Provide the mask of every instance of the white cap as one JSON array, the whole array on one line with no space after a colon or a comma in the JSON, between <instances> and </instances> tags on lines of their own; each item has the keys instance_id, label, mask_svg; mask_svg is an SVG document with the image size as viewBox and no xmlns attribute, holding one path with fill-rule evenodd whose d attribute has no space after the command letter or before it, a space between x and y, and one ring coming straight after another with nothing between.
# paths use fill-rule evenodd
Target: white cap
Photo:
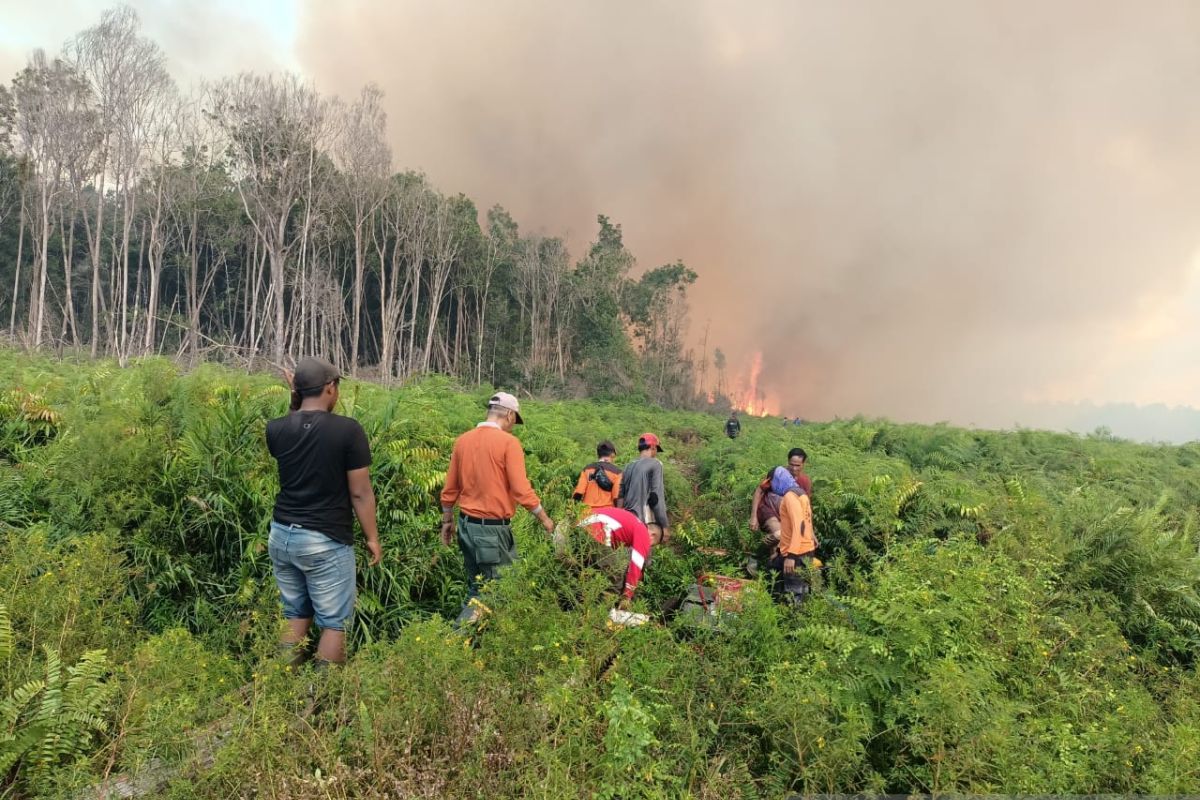
<instances>
[{"instance_id":1,"label":"white cap","mask_svg":"<svg viewBox=\"0 0 1200 800\"><path fill-rule=\"evenodd\" d=\"M511 394L504 392L497 392L489 399L488 404L489 408L494 407L513 411L516 415L516 424L523 424L523 419L520 413L520 409L519 402L516 397Z\"/></svg>"}]
</instances>

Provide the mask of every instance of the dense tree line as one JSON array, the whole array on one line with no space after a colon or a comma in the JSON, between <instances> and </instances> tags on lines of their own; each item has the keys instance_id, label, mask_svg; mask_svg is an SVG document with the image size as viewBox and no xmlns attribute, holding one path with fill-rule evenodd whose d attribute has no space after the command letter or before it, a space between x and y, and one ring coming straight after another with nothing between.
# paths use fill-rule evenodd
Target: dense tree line
<instances>
[{"instance_id":1,"label":"dense tree line","mask_svg":"<svg viewBox=\"0 0 1200 800\"><path fill-rule=\"evenodd\" d=\"M37 51L8 87L0 86L0 327L25 346L71 348L122 360L159 353L190 361L207 358L280 366L289 355L321 351L348 370L387 381L429 371L538 391L637 394L668 405L687 405L697 396L692 359L684 344L687 292L697 274L680 262L633 277L635 260L622 241L621 227L601 214L595 242L575 261L562 238L524 232L500 205L482 215L468 196L443 194L418 172L393 170L380 89L369 85L352 101L325 96L295 75L240 74L187 92L174 85L160 47L142 35L135 12L121 6L68 42L57 57Z\"/></svg>"}]
</instances>

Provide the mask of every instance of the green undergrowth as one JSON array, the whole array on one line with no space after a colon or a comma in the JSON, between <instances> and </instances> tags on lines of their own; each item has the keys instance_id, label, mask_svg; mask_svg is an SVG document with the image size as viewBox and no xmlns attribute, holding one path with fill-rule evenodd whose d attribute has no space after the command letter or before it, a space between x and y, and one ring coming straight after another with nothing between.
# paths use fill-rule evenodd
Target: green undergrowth
<instances>
[{"instance_id":1,"label":"green undergrowth","mask_svg":"<svg viewBox=\"0 0 1200 800\"><path fill-rule=\"evenodd\" d=\"M359 606L348 667L326 674L285 670L271 659L280 620L264 542L277 478L262 437L265 421L282 413L288 400L277 378L206 366L186 374L164 360L134 364L56 361L0 352L0 757L1 797L78 797L107 778L154 780L154 795L180 798L589 797L779 797L790 793L1194 793L1200 790L1200 567L1195 516L1200 497L1200 450L1022 430L1000 433L857 419L785 428L772 419L745 419L741 438L728 441L720 417L615 403L528 401L521 435L531 478L553 516L569 517L571 487L599 439L613 439L625 461L646 429L664 437L667 490L677 546L655 550L637 604L654 624L616 631L607 624L611 582L575 543L560 554L526 514L515 525L522 561L485 591L486 617L467 638L447 626L463 599L460 556L437 541L438 497L452 438L478 421L489 389L460 388L435 377L394 389L350 382L343 387L343 411L361 420L372 440L384 564L359 570ZM761 476L796 444L809 451L816 525L827 565L802 609L784 608L752 581L740 612L705 626L670 611L701 572L736 574L758 539L747 527L749 497Z\"/></svg>"}]
</instances>

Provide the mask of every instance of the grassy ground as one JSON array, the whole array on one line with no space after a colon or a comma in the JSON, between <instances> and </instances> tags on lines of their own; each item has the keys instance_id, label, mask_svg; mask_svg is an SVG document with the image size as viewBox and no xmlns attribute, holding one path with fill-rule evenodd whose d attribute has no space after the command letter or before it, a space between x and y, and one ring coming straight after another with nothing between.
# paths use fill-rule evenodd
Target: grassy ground
<instances>
[{"instance_id":1,"label":"grassy ground","mask_svg":"<svg viewBox=\"0 0 1200 800\"><path fill-rule=\"evenodd\" d=\"M1186 793L1200 791L1200 608L1195 509L1200 501L1200 448L1157 446L1028 431L998 433L853 420L786 428L771 420L745 420L743 437L729 442L717 416L581 401L528 404L522 437L531 477L553 515L570 516L570 489L598 439L611 438L628 459L642 430L664 436L668 496L679 549L655 551L638 603L657 623L628 631L608 627L605 575L559 557L527 515L515 525L522 562L484 596L492 614L469 641L453 635L446 624L462 600L461 558L436 540L437 499L452 438L478 421L488 390L459 390L436 378L391 391L364 383L343 387L343 412L358 417L371 435L385 562L379 569L360 568L360 605L350 666L329 676L284 671L271 661L279 614L264 544L276 480L262 427L288 403L279 380L206 366L186 375L163 360L132 365L53 361L0 351L0 600L12 641L0 634L0 797L73 796L106 776L153 774L168 782L158 793L174 797L777 797L789 792ZM752 586L742 612L709 629L657 614L704 571L732 573L756 538L745 525L752 486L794 444L809 451L817 529L829 567L802 611L783 608Z\"/></svg>"}]
</instances>

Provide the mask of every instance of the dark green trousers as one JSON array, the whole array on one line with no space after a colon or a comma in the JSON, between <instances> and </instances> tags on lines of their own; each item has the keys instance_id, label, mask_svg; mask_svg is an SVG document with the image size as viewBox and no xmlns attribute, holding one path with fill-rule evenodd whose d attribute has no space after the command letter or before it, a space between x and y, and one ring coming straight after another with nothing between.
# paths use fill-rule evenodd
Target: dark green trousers
<instances>
[{"instance_id":1,"label":"dark green trousers","mask_svg":"<svg viewBox=\"0 0 1200 800\"><path fill-rule=\"evenodd\" d=\"M480 583L498 578L501 569L513 563L518 557L510 525L484 525L467 521L460 514L457 527L458 542L463 555L468 593L468 599L478 596Z\"/></svg>"}]
</instances>

